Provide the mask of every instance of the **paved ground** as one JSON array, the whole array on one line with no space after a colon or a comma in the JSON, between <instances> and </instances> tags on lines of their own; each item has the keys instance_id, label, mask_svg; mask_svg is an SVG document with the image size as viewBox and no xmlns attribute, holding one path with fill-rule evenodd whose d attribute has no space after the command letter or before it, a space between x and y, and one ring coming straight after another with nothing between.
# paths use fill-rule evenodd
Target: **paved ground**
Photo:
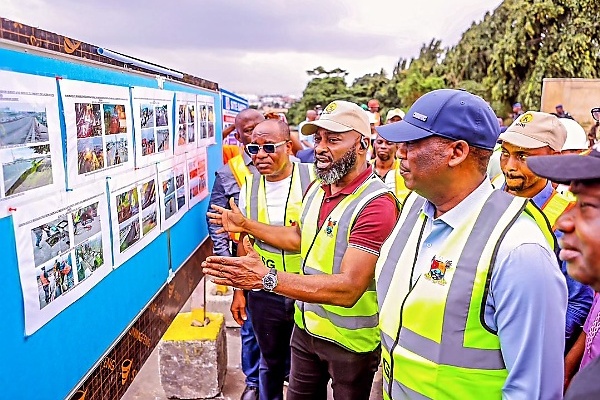
<instances>
[{"instance_id":1,"label":"paved ground","mask_svg":"<svg viewBox=\"0 0 600 400\"><path fill-rule=\"evenodd\" d=\"M122 399L125 400L168 400L161 386L158 367L158 351L155 350L136 376L136 377ZM239 333L239 328L227 328L228 364L225 382L222 394L216 399L229 400L238 400L245 387L245 378L241 370L240 355L241 354L240 347L241 343ZM371 400L382 400L382 383L381 368L376 375L371 394ZM183 313L191 310L191 304L202 298L203 286L201 282L192 297L182 309ZM331 389L327 399L333 400Z\"/></svg>"}]
</instances>

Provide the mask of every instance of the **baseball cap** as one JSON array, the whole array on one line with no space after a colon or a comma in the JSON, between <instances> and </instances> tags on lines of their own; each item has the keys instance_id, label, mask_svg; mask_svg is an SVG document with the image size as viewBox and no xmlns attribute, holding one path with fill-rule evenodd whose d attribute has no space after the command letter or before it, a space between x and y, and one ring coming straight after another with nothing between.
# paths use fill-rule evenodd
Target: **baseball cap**
<instances>
[{"instance_id":1,"label":"baseball cap","mask_svg":"<svg viewBox=\"0 0 600 400\"><path fill-rule=\"evenodd\" d=\"M589 142L588 141L587 135L583 127L574 120L566 118L559 118L559 122L566 128L566 140L561 150L587 150Z\"/></svg>"},{"instance_id":2,"label":"baseball cap","mask_svg":"<svg viewBox=\"0 0 600 400\"><path fill-rule=\"evenodd\" d=\"M522 107L521 103L519 102L517 102L513 104L513 108L516 107Z\"/></svg>"},{"instance_id":3,"label":"baseball cap","mask_svg":"<svg viewBox=\"0 0 600 400\"><path fill-rule=\"evenodd\" d=\"M386 121L388 121L394 117L397 116L403 119L405 118L405 112L398 108L394 108L394 109L389 110L386 116Z\"/></svg>"},{"instance_id":4,"label":"baseball cap","mask_svg":"<svg viewBox=\"0 0 600 400\"><path fill-rule=\"evenodd\" d=\"M371 131L369 118L366 112L357 104L346 101L337 100L332 102L324 108L322 114L318 120L306 122L301 129L302 135L311 135L315 133L319 127L330 131L339 133L354 130L364 136L370 137Z\"/></svg>"},{"instance_id":5,"label":"baseball cap","mask_svg":"<svg viewBox=\"0 0 600 400\"><path fill-rule=\"evenodd\" d=\"M581 180L600 179L600 143L597 143L592 149L582 153L581 155L571 154L548 156L536 156L528 157L526 162L528 167L537 175L558 183L563 183L567 184L575 180Z\"/></svg>"},{"instance_id":6,"label":"baseball cap","mask_svg":"<svg viewBox=\"0 0 600 400\"><path fill-rule=\"evenodd\" d=\"M548 146L555 151L561 151L565 142L567 134L565 126L559 122L559 118L552 114L532 111L528 111L515 120L507 129L505 132L501 133L499 139L513 145L528 149L534 149Z\"/></svg>"},{"instance_id":7,"label":"baseball cap","mask_svg":"<svg viewBox=\"0 0 600 400\"><path fill-rule=\"evenodd\" d=\"M494 112L486 102L480 97L463 90L447 89L440 89L428 93L420 97L407 112L404 119L398 122L376 127L377 132L386 140L394 142L404 142L422 139L434 135L454 140L463 140L473 146L491 150L493 149L498 137L500 128Z\"/></svg>"}]
</instances>

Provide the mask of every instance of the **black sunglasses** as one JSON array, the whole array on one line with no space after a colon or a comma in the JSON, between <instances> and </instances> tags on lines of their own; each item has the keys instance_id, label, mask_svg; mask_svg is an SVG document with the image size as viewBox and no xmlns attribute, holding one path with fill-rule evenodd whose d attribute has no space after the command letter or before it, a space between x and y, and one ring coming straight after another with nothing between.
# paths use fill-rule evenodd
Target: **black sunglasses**
<instances>
[{"instance_id":1,"label":"black sunglasses","mask_svg":"<svg viewBox=\"0 0 600 400\"><path fill-rule=\"evenodd\" d=\"M255 155L259 153L260 149L263 149L265 153L270 154L275 153L277 147L278 147L288 142L288 140L277 143L273 143L275 144L270 143L262 145L254 144L250 144L246 145L246 148L249 154Z\"/></svg>"},{"instance_id":2,"label":"black sunglasses","mask_svg":"<svg viewBox=\"0 0 600 400\"><path fill-rule=\"evenodd\" d=\"M591 113L594 120L598 122L600 121L600 107L596 107L591 109Z\"/></svg>"}]
</instances>

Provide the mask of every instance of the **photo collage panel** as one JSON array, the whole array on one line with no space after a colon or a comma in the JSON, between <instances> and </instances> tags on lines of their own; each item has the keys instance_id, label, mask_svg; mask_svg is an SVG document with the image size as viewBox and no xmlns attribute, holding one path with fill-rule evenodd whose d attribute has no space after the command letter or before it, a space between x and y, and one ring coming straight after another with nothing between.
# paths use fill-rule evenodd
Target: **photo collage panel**
<instances>
[{"instance_id":1,"label":"photo collage panel","mask_svg":"<svg viewBox=\"0 0 600 400\"><path fill-rule=\"evenodd\" d=\"M72 289L89 277L104 264L104 256L102 236L102 224L98 208L98 201L87 205L72 209L68 212L48 222L32 227L30 232L38 290L39 304L41 309Z\"/></svg>"},{"instance_id":2,"label":"photo collage panel","mask_svg":"<svg viewBox=\"0 0 600 400\"><path fill-rule=\"evenodd\" d=\"M157 193L156 190L156 180L153 177L115 196L119 231L119 249L120 253L124 252L157 227L158 223Z\"/></svg>"},{"instance_id":3,"label":"photo collage panel","mask_svg":"<svg viewBox=\"0 0 600 400\"><path fill-rule=\"evenodd\" d=\"M79 175L116 166L127 162L129 151L129 137L126 106L122 104L98 103L75 103L76 132L77 138L77 171Z\"/></svg>"},{"instance_id":4,"label":"photo collage panel","mask_svg":"<svg viewBox=\"0 0 600 400\"><path fill-rule=\"evenodd\" d=\"M169 125L170 113L170 108L168 104L164 103L159 104L143 103L139 108L141 127L141 138L142 156L148 156L157 153L161 153L170 149L170 129Z\"/></svg>"}]
</instances>

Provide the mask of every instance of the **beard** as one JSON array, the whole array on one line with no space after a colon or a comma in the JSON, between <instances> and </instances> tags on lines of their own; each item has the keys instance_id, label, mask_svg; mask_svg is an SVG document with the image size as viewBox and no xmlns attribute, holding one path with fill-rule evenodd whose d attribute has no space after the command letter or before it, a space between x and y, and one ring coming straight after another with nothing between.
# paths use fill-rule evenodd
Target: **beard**
<instances>
[{"instance_id":1,"label":"beard","mask_svg":"<svg viewBox=\"0 0 600 400\"><path fill-rule=\"evenodd\" d=\"M317 161L314 162L314 169L317 177L322 183L331 185L336 183L351 171L356 166L357 156L356 149L353 147L344 154L340 159L333 161L329 167L325 169L319 169L317 166Z\"/></svg>"}]
</instances>

